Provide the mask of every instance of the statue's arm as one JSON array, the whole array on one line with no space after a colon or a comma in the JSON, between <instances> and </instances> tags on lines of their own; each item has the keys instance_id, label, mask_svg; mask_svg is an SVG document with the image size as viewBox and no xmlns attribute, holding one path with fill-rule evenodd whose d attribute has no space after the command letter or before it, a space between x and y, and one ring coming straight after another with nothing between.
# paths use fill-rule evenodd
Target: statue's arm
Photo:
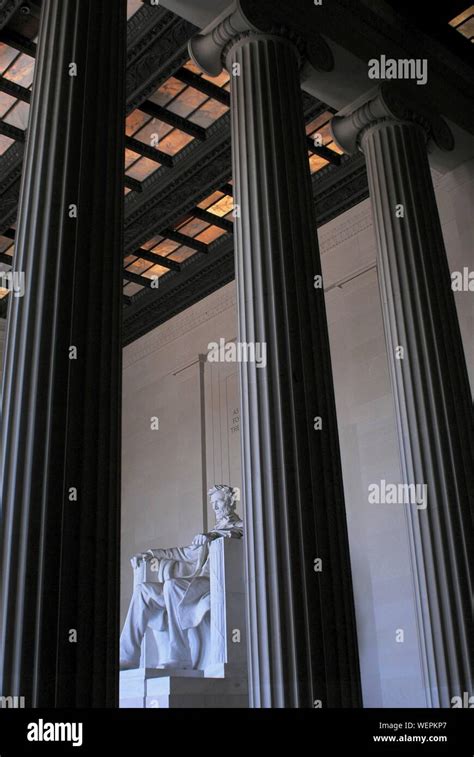
<instances>
[{"instance_id":1,"label":"statue's arm","mask_svg":"<svg viewBox=\"0 0 474 757\"><path fill-rule=\"evenodd\" d=\"M212 541L218 538L243 538L243 526L233 526L232 528L212 531L207 535Z\"/></svg>"},{"instance_id":2,"label":"statue's arm","mask_svg":"<svg viewBox=\"0 0 474 757\"><path fill-rule=\"evenodd\" d=\"M143 561L147 562L153 560L172 560L180 562L191 562L196 559L194 553L193 555L194 549L191 547L175 547L166 549L156 548L150 548L145 552L134 555L131 559L132 567L135 567Z\"/></svg>"},{"instance_id":3,"label":"statue's arm","mask_svg":"<svg viewBox=\"0 0 474 757\"><path fill-rule=\"evenodd\" d=\"M132 564L142 560L146 561L154 559L171 560L182 562L196 562L196 549L204 546L208 543L218 538L243 538L243 521L238 521L229 528L216 529L204 534L199 534L195 536L191 545L183 547L177 547L165 549L157 548L150 548L146 552L135 555L132 559Z\"/></svg>"},{"instance_id":4,"label":"statue's arm","mask_svg":"<svg viewBox=\"0 0 474 757\"><path fill-rule=\"evenodd\" d=\"M173 547L175 548L159 549L154 549L148 550L152 558L173 560L182 561L186 561L190 558L188 552L190 548L188 547Z\"/></svg>"}]
</instances>

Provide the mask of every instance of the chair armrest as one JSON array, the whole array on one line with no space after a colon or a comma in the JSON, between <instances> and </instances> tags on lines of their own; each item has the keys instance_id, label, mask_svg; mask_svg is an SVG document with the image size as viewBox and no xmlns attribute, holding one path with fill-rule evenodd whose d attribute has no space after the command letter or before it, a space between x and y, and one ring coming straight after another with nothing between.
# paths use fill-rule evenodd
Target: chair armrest
<instances>
[{"instance_id":1,"label":"chair armrest","mask_svg":"<svg viewBox=\"0 0 474 757\"><path fill-rule=\"evenodd\" d=\"M133 588L135 589L137 585L141 583L148 582L158 582L158 572L153 570L151 566L152 564L152 559L147 561L142 561L134 568L132 568L133 572Z\"/></svg>"}]
</instances>

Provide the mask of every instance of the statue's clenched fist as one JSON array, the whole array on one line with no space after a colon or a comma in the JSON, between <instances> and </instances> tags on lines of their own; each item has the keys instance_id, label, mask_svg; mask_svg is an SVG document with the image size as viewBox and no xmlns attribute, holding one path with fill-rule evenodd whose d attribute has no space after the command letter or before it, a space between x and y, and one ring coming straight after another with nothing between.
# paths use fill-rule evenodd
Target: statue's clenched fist
<instances>
[{"instance_id":1,"label":"statue's clenched fist","mask_svg":"<svg viewBox=\"0 0 474 757\"><path fill-rule=\"evenodd\" d=\"M151 550L142 553L138 553L132 557L130 561L133 569L139 566L143 562L149 561L154 558L153 552Z\"/></svg>"}]
</instances>

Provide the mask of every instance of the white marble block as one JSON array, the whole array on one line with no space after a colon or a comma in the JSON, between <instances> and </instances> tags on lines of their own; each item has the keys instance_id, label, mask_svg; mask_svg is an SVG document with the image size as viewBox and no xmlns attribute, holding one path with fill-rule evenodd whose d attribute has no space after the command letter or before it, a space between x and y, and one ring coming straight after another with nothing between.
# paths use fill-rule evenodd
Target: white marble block
<instances>
[{"instance_id":1,"label":"white marble block","mask_svg":"<svg viewBox=\"0 0 474 757\"><path fill-rule=\"evenodd\" d=\"M205 670L206 677L222 677L233 676L245 678L247 674L246 665L245 596L243 554L243 541L235 539L218 539L212 543L210 548L211 560L211 615L210 619L211 635L212 662Z\"/></svg>"}]
</instances>

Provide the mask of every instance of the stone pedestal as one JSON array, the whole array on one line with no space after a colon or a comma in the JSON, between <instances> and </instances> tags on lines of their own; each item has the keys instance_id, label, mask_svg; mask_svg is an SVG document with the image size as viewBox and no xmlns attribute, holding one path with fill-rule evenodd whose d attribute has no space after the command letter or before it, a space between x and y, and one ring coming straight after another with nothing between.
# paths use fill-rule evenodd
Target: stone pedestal
<instances>
[{"instance_id":1,"label":"stone pedestal","mask_svg":"<svg viewBox=\"0 0 474 757\"><path fill-rule=\"evenodd\" d=\"M135 671L122 671L120 675L120 708L127 708L237 708L248 708L248 697L246 679L224 679L206 678L201 671L174 671L171 676L169 671L161 671L153 669L142 669Z\"/></svg>"}]
</instances>

